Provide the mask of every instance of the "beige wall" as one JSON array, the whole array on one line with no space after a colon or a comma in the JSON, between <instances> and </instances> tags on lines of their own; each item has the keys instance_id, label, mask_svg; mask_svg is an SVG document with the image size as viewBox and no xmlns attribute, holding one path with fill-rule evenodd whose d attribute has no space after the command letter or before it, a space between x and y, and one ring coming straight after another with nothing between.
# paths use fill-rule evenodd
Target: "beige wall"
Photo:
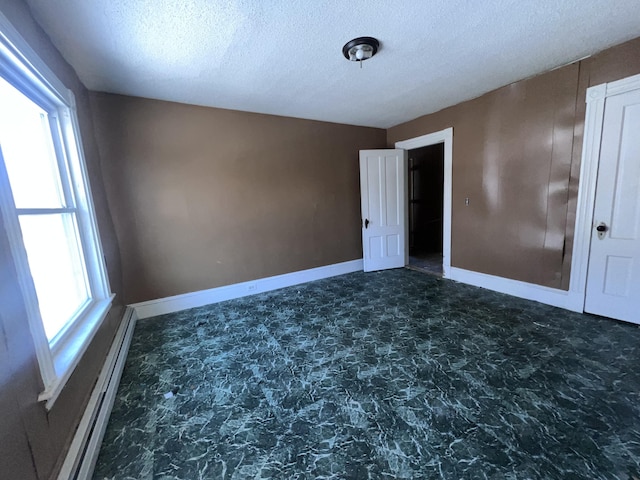
<instances>
[{"instance_id":1,"label":"beige wall","mask_svg":"<svg viewBox=\"0 0 640 480\"><path fill-rule=\"evenodd\" d=\"M461 268L567 290L570 276L570 253L572 247L587 87L640 73L640 38L608 50L592 58L499 89L472 100L388 129L387 142L390 147L397 141L408 139L450 127L454 128L453 157L452 265ZM469 207L463 203L466 197L470 199Z\"/></svg>"},{"instance_id":2,"label":"beige wall","mask_svg":"<svg viewBox=\"0 0 640 480\"><path fill-rule=\"evenodd\" d=\"M126 303L136 302L174 295L361 258L358 149L385 147L385 130L186 105L124 96L91 93L96 131L110 206L113 212L122 254Z\"/></svg>"},{"instance_id":3,"label":"beige wall","mask_svg":"<svg viewBox=\"0 0 640 480\"><path fill-rule=\"evenodd\" d=\"M72 69L63 59L47 37L35 23L25 3L19 0L0 0L0 10L67 87L71 88L76 98L87 164L112 290L116 295L116 305L110 312L106 320L50 412L46 412L43 405L36 400L42 388L34 347L26 319L26 315L4 229L0 223L0 478L25 480L49 478L57 468L70 442L118 324L122 316L122 288L119 251L102 181L87 92Z\"/></svg>"}]
</instances>

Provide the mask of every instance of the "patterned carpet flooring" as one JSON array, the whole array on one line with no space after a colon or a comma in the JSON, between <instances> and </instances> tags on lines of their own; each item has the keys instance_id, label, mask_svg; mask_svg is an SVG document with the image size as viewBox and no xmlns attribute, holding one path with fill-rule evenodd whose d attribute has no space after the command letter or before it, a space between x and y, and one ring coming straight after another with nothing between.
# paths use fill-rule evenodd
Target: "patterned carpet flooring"
<instances>
[{"instance_id":1,"label":"patterned carpet flooring","mask_svg":"<svg viewBox=\"0 0 640 480\"><path fill-rule=\"evenodd\" d=\"M542 479L640 479L640 328L589 315L581 315L404 269L372 273L355 273L199 308L139 321L94 474L94 479L388 479L397 478Z\"/></svg>"}]
</instances>

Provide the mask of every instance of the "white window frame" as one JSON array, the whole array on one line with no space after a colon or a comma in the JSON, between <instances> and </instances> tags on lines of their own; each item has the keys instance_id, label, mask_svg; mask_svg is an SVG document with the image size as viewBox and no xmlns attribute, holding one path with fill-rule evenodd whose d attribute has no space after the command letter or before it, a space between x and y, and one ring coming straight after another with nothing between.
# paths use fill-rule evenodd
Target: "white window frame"
<instances>
[{"instance_id":1,"label":"white window frame","mask_svg":"<svg viewBox=\"0 0 640 480\"><path fill-rule=\"evenodd\" d=\"M24 246L18 217L3 159L0 157L0 212L17 272L19 285L24 299L29 326L34 342L44 388L38 401L45 401L47 410L51 408L108 313L115 295L111 293L88 178L77 116L74 96L39 57L0 11L0 75L38 104L48 106L49 115L60 133L61 144L56 147L57 154L65 159L68 168L76 204L72 211L76 212L79 235L88 278L89 301L79 315L50 343L46 336L39 309L35 287L32 279Z\"/></svg>"}]
</instances>

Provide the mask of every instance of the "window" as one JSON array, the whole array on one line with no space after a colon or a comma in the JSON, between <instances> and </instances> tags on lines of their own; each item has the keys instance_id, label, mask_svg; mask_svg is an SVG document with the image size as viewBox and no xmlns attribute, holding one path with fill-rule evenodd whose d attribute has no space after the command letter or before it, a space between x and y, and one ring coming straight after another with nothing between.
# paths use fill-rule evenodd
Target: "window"
<instances>
[{"instance_id":1,"label":"window","mask_svg":"<svg viewBox=\"0 0 640 480\"><path fill-rule=\"evenodd\" d=\"M3 225L10 244L28 314L29 325L35 342L38 359L45 389L40 397L50 408L108 311L113 297L110 292L81 149L73 96L37 57L0 13L0 209Z\"/></svg>"}]
</instances>

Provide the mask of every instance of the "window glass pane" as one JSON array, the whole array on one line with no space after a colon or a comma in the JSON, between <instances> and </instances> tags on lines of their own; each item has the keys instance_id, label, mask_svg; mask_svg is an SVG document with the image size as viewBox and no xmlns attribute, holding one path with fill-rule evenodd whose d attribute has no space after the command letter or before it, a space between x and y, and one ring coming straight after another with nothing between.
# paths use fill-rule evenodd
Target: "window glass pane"
<instances>
[{"instance_id":1,"label":"window glass pane","mask_svg":"<svg viewBox=\"0 0 640 480\"><path fill-rule=\"evenodd\" d=\"M20 215L20 223L25 247L38 299L39 306L47 337L51 341L64 327L89 298L79 239L74 214L30 215Z\"/></svg>"},{"instance_id":2,"label":"window glass pane","mask_svg":"<svg viewBox=\"0 0 640 480\"><path fill-rule=\"evenodd\" d=\"M2 78L0 78L0 146L9 178L16 208L52 208L61 207L64 203L59 170L55 156L47 112L30 100Z\"/></svg>"}]
</instances>

